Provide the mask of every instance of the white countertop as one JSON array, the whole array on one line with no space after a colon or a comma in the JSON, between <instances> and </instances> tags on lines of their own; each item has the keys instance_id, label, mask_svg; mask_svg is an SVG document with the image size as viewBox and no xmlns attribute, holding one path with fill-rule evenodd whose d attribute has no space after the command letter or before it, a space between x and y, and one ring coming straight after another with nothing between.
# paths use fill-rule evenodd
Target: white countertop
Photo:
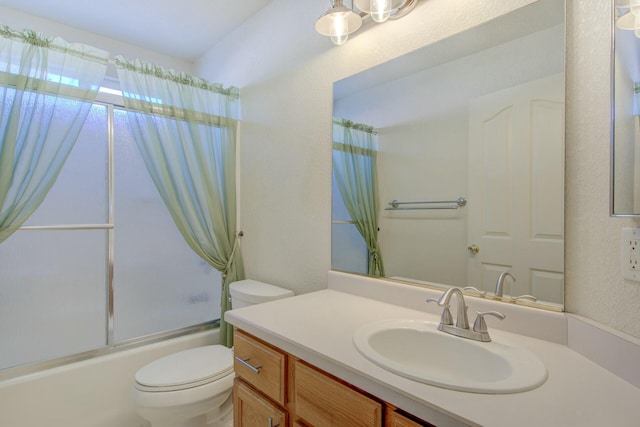
<instances>
[{"instance_id":1,"label":"white countertop","mask_svg":"<svg viewBox=\"0 0 640 427\"><path fill-rule=\"evenodd\" d=\"M397 318L439 321L438 317L428 313L330 289L226 312L224 320L368 392L440 427L457 426L518 427L635 427L640 426L640 389L623 380L564 345L499 330L488 326L493 340L506 339L532 351L545 363L549 374L547 381L536 389L521 393L499 395L481 394L454 391L427 385L407 379L382 369L360 355L352 343L353 332L362 325L376 320Z\"/></svg>"}]
</instances>

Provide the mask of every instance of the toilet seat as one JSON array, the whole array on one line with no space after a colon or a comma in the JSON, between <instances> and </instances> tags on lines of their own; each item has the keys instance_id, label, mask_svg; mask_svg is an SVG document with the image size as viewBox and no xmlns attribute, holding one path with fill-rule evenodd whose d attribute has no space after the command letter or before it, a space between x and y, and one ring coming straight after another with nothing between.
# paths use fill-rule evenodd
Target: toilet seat
<instances>
[{"instance_id":1,"label":"toilet seat","mask_svg":"<svg viewBox=\"0 0 640 427\"><path fill-rule=\"evenodd\" d=\"M141 391L156 392L167 392L183 390L201 386L214 382L229 375L233 375L233 350L220 345L210 345L186 350L160 358L138 370L135 376L135 388Z\"/></svg>"}]
</instances>

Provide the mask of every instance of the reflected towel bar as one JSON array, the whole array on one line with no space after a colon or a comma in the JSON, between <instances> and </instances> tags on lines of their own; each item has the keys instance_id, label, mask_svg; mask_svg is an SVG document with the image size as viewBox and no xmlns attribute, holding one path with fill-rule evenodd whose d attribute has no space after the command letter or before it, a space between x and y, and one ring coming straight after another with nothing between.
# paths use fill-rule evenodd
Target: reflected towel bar
<instances>
[{"instance_id":1,"label":"reflected towel bar","mask_svg":"<svg viewBox=\"0 0 640 427\"><path fill-rule=\"evenodd\" d=\"M385 208L385 210L422 210L445 209L458 209L465 206L467 202L465 198L461 197L455 200L441 201L422 201L406 202L402 202L394 200L388 204L392 207ZM400 205L414 205L416 204L456 204L453 206L435 206L413 207L400 207Z\"/></svg>"}]
</instances>

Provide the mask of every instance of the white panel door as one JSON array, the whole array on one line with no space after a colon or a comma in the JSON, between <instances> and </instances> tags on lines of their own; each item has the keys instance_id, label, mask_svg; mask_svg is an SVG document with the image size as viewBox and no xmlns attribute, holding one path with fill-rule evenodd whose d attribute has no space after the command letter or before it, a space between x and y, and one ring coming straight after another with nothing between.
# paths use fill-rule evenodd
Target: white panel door
<instances>
[{"instance_id":1,"label":"white panel door","mask_svg":"<svg viewBox=\"0 0 640 427\"><path fill-rule=\"evenodd\" d=\"M507 277L504 293L515 296L531 293L543 301L563 303L564 189L564 75L557 75L507 89L477 98L470 102L468 225L468 244L480 247L477 254L469 254L468 281L470 285L493 292L498 275L503 271L509 271L516 279L515 284Z\"/></svg>"}]
</instances>

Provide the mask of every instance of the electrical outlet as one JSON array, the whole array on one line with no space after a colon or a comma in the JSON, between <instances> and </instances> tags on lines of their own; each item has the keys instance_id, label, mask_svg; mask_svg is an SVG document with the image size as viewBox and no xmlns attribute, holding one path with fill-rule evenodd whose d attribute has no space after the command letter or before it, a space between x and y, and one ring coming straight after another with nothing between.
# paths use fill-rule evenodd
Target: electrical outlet
<instances>
[{"instance_id":1,"label":"electrical outlet","mask_svg":"<svg viewBox=\"0 0 640 427\"><path fill-rule=\"evenodd\" d=\"M640 228L623 228L622 231L621 243L622 275L626 279L640 282Z\"/></svg>"}]
</instances>

